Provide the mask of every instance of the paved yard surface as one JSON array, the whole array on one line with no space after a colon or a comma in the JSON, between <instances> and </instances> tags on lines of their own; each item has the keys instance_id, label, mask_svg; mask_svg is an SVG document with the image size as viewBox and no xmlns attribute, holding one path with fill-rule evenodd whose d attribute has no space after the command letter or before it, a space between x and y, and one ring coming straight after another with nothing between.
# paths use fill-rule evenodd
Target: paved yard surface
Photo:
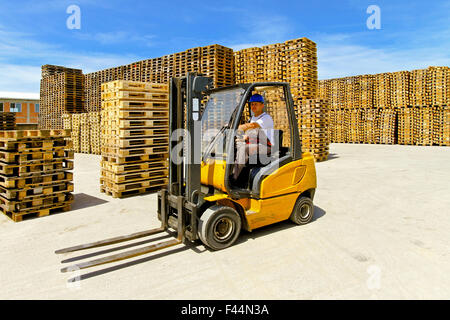
<instances>
[{"instance_id":1,"label":"paved yard surface","mask_svg":"<svg viewBox=\"0 0 450 320\"><path fill-rule=\"evenodd\" d=\"M77 262L76 257L95 258L109 254L103 248L62 255L53 254L55 250L69 246L140 231L159 226L156 216L156 194L123 199L114 199L99 192L99 156L77 154L75 158L75 201L72 211L13 224L6 216L0 215L0 299L224 299L420 299L427 298L450 299L450 148L372 145L332 144L330 160L317 164L318 184L315 201L316 212L314 221L306 226L296 226L286 222L242 234L236 245L223 251L213 252L207 250L201 245L169 248L161 252L73 273L60 273L59 269L67 265L63 260ZM134 240L135 247L146 245L148 238ZM82 281L67 281L78 275Z\"/></svg>"}]
</instances>

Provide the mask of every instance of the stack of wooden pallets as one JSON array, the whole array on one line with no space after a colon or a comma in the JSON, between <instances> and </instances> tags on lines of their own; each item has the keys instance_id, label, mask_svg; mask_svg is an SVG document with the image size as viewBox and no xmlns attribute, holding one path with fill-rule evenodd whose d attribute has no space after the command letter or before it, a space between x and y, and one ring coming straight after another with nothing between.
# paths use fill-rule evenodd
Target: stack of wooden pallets
<instances>
[{"instance_id":1,"label":"stack of wooden pallets","mask_svg":"<svg viewBox=\"0 0 450 320\"><path fill-rule=\"evenodd\" d=\"M118 198L149 192L153 192L167 184L167 159L169 150L168 135L169 116L168 105L168 85L164 84L148 83L120 80L102 84L102 109L101 126L102 130L101 191Z\"/></svg>"},{"instance_id":2,"label":"stack of wooden pallets","mask_svg":"<svg viewBox=\"0 0 450 320\"><path fill-rule=\"evenodd\" d=\"M428 100L431 106L437 106L450 105L450 67L429 67L427 70L427 88Z\"/></svg>"},{"instance_id":3,"label":"stack of wooden pallets","mask_svg":"<svg viewBox=\"0 0 450 320\"><path fill-rule=\"evenodd\" d=\"M89 114L87 113L81 113L80 115L79 113L80 121L80 152L83 153L91 153L90 132L90 123Z\"/></svg>"},{"instance_id":4,"label":"stack of wooden pallets","mask_svg":"<svg viewBox=\"0 0 450 320\"><path fill-rule=\"evenodd\" d=\"M411 106L415 106L419 107L426 106L430 104L430 97L427 93L427 82L428 74L427 69L420 69L411 71L410 76L410 81L411 91L410 102Z\"/></svg>"},{"instance_id":5,"label":"stack of wooden pallets","mask_svg":"<svg viewBox=\"0 0 450 320\"><path fill-rule=\"evenodd\" d=\"M249 83L263 81L264 77L264 64L263 49L258 47L249 48L241 50L234 53L235 63L235 67L236 83Z\"/></svg>"},{"instance_id":6,"label":"stack of wooden pallets","mask_svg":"<svg viewBox=\"0 0 450 320\"><path fill-rule=\"evenodd\" d=\"M396 111L393 109L379 109L379 125L380 139L380 143L385 144L395 144L396 142L395 130L396 118Z\"/></svg>"},{"instance_id":7,"label":"stack of wooden pallets","mask_svg":"<svg viewBox=\"0 0 450 320\"><path fill-rule=\"evenodd\" d=\"M56 66L46 65L42 67L42 73L43 77L41 81L39 120L39 128L44 129L63 129L62 115L66 113L79 113L84 111L84 77L81 70L77 69L72 69Z\"/></svg>"},{"instance_id":8,"label":"stack of wooden pallets","mask_svg":"<svg viewBox=\"0 0 450 320\"><path fill-rule=\"evenodd\" d=\"M414 139L416 145L433 145L433 111L431 107L423 107L421 108L414 108Z\"/></svg>"},{"instance_id":9,"label":"stack of wooden pallets","mask_svg":"<svg viewBox=\"0 0 450 320\"><path fill-rule=\"evenodd\" d=\"M363 109L363 129L364 143L377 144L380 142L380 138L378 120L378 110L374 108L366 108L368 109Z\"/></svg>"},{"instance_id":10,"label":"stack of wooden pallets","mask_svg":"<svg viewBox=\"0 0 450 320\"><path fill-rule=\"evenodd\" d=\"M298 118L301 135L302 147L302 151L312 153L317 161L323 161L328 158L329 150L328 125L328 113L329 107L327 102L319 99L303 99L298 102L300 116Z\"/></svg>"},{"instance_id":11,"label":"stack of wooden pallets","mask_svg":"<svg viewBox=\"0 0 450 320\"><path fill-rule=\"evenodd\" d=\"M73 199L72 173L67 170L73 170L73 151L70 151L70 140L65 139L71 136L69 130L19 130L15 131L0 131L0 210L15 222L21 221L26 218L45 216L55 212L69 210Z\"/></svg>"},{"instance_id":12,"label":"stack of wooden pallets","mask_svg":"<svg viewBox=\"0 0 450 320\"><path fill-rule=\"evenodd\" d=\"M366 109L371 108L373 108L374 104L373 98L374 84L374 80L373 75L362 75L360 79L360 83L361 103L361 107Z\"/></svg>"},{"instance_id":13,"label":"stack of wooden pallets","mask_svg":"<svg viewBox=\"0 0 450 320\"><path fill-rule=\"evenodd\" d=\"M374 75L374 106L378 108L391 108L392 103L391 102L392 94L391 96L392 80L392 73L382 73Z\"/></svg>"},{"instance_id":14,"label":"stack of wooden pallets","mask_svg":"<svg viewBox=\"0 0 450 320\"><path fill-rule=\"evenodd\" d=\"M0 130L14 130L15 128L15 113L13 112L0 112Z\"/></svg>"},{"instance_id":15,"label":"stack of wooden pallets","mask_svg":"<svg viewBox=\"0 0 450 320\"><path fill-rule=\"evenodd\" d=\"M391 93L392 101L392 107L397 108L407 107L407 106L411 105L410 100L411 91L410 86L410 71L400 71L392 73L392 95Z\"/></svg>"},{"instance_id":16,"label":"stack of wooden pallets","mask_svg":"<svg viewBox=\"0 0 450 320\"><path fill-rule=\"evenodd\" d=\"M414 125L415 108L409 107L399 108L398 115L398 144L411 145L415 144Z\"/></svg>"},{"instance_id":17,"label":"stack of wooden pallets","mask_svg":"<svg viewBox=\"0 0 450 320\"><path fill-rule=\"evenodd\" d=\"M154 83L168 83L172 77L178 77L185 76L187 72L197 72L212 78L214 87L232 86L235 82L233 49L216 44L208 46L192 48L184 51L155 58L139 61L126 65L102 70L91 73L85 75L85 86L84 90L85 98L85 110L88 112L101 111L101 84L117 80L140 81Z\"/></svg>"},{"instance_id":18,"label":"stack of wooden pallets","mask_svg":"<svg viewBox=\"0 0 450 320\"><path fill-rule=\"evenodd\" d=\"M351 109L346 111L349 115L349 122L348 131L349 129L348 138L348 142L355 143L363 143L364 141L364 136L363 111L360 109Z\"/></svg>"},{"instance_id":19,"label":"stack of wooden pallets","mask_svg":"<svg viewBox=\"0 0 450 320\"><path fill-rule=\"evenodd\" d=\"M101 153L101 113L99 112L90 112L89 114L88 112L90 131L90 149L92 154L95 154L100 155Z\"/></svg>"},{"instance_id":20,"label":"stack of wooden pallets","mask_svg":"<svg viewBox=\"0 0 450 320\"><path fill-rule=\"evenodd\" d=\"M80 138L81 120L81 114L72 114L72 129L71 133L72 145L74 152L78 153L81 152L81 142Z\"/></svg>"}]
</instances>

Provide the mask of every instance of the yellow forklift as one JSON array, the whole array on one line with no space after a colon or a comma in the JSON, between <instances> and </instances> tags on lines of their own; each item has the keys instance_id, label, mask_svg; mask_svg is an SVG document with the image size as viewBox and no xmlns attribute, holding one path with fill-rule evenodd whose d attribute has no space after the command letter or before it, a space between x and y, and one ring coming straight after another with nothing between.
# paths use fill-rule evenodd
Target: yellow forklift
<instances>
[{"instance_id":1,"label":"yellow forklift","mask_svg":"<svg viewBox=\"0 0 450 320\"><path fill-rule=\"evenodd\" d=\"M294 105L288 83L268 82L241 84L213 90L211 78L189 73L184 77L170 79L170 131L169 182L158 194L158 216L162 227L128 235L58 250L58 254L105 246L132 240L163 232L176 231L177 238L63 268L62 272L77 270L126 259L181 244L198 240L213 251L230 247L237 239L242 229L249 231L288 219L299 226L312 220L314 212L313 200L316 187L316 173L313 155L302 151ZM243 138L238 126L252 117L249 100L254 92L261 93L277 92L276 114L285 113L282 121L274 121L274 144L269 155L264 159L256 159L246 165L239 178L239 183L231 179L235 158L237 142ZM290 138L283 142L284 135ZM278 122L284 129L277 128Z\"/></svg>"}]
</instances>

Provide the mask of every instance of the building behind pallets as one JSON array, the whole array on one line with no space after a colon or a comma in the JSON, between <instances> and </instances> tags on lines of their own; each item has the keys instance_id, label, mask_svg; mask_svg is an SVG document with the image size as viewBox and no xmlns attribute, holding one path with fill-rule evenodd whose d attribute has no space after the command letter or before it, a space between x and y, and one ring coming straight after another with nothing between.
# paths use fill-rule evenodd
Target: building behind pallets
<instances>
[{"instance_id":1,"label":"building behind pallets","mask_svg":"<svg viewBox=\"0 0 450 320\"><path fill-rule=\"evenodd\" d=\"M69 130L16 130L12 131L0 131L0 208L3 213L15 222L28 218L45 216L57 212L70 210L70 206L73 201L73 175L71 171L73 167L73 151L70 151L71 146Z\"/></svg>"},{"instance_id":2,"label":"building behind pallets","mask_svg":"<svg viewBox=\"0 0 450 320\"><path fill-rule=\"evenodd\" d=\"M117 198L121 198L132 195L156 191L167 184L167 161L169 149L169 92L167 84L151 83L119 80L102 84L101 138L102 142L101 149L102 153L101 168L100 191Z\"/></svg>"}]
</instances>

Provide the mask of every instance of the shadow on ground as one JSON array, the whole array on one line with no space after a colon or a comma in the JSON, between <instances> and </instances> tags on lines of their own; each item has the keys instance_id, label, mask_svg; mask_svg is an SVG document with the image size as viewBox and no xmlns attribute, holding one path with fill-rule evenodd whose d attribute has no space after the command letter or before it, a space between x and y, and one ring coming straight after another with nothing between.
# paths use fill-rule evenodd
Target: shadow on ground
<instances>
[{"instance_id":1,"label":"shadow on ground","mask_svg":"<svg viewBox=\"0 0 450 320\"><path fill-rule=\"evenodd\" d=\"M206 251L214 251L204 247L200 241L196 241L195 243L186 242L184 245L178 246L173 249L167 251L161 252L132 261L128 261L124 263L99 270L93 271L82 275L78 275L68 280L70 282L80 281L129 267L156 259L162 258L169 255L179 253L188 250L192 250L197 253L202 253ZM169 232L160 236L128 244L121 245L113 248L106 249L92 253L86 254L63 260L62 263L69 263L121 250L128 249L142 245L146 245L152 242L154 243L163 240L167 240L176 236L176 232ZM292 223L290 220L289 220L257 229L252 232L242 232L235 245L238 245L250 239L255 239L291 228L298 227L302 227ZM323 217L327 213L321 208L315 205L314 216L311 222L312 223ZM73 271L77 270L76 266L73 270Z\"/></svg>"},{"instance_id":2,"label":"shadow on ground","mask_svg":"<svg viewBox=\"0 0 450 320\"><path fill-rule=\"evenodd\" d=\"M236 242L236 244L240 244L245 242L250 239L254 240L255 239L269 235L273 233L281 232L281 231L292 228L300 228L302 227L292 223L289 219L275 224L266 226L255 230L251 232L243 232ZM309 223L313 223L324 216L327 213L323 209L317 206L314 206L314 215L312 221Z\"/></svg>"},{"instance_id":3,"label":"shadow on ground","mask_svg":"<svg viewBox=\"0 0 450 320\"><path fill-rule=\"evenodd\" d=\"M340 157L338 156L334 153L330 153L328 156L327 160L339 159L338 158Z\"/></svg>"},{"instance_id":4,"label":"shadow on ground","mask_svg":"<svg viewBox=\"0 0 450 320\"><path fill-rule=\"evenodd\" d=\"M71 207L71 211L99 205L109 202L107 201L99 198L83 193L76 193L78 194L74 194L74 201Z\"/></svg>"}]
</instances>

